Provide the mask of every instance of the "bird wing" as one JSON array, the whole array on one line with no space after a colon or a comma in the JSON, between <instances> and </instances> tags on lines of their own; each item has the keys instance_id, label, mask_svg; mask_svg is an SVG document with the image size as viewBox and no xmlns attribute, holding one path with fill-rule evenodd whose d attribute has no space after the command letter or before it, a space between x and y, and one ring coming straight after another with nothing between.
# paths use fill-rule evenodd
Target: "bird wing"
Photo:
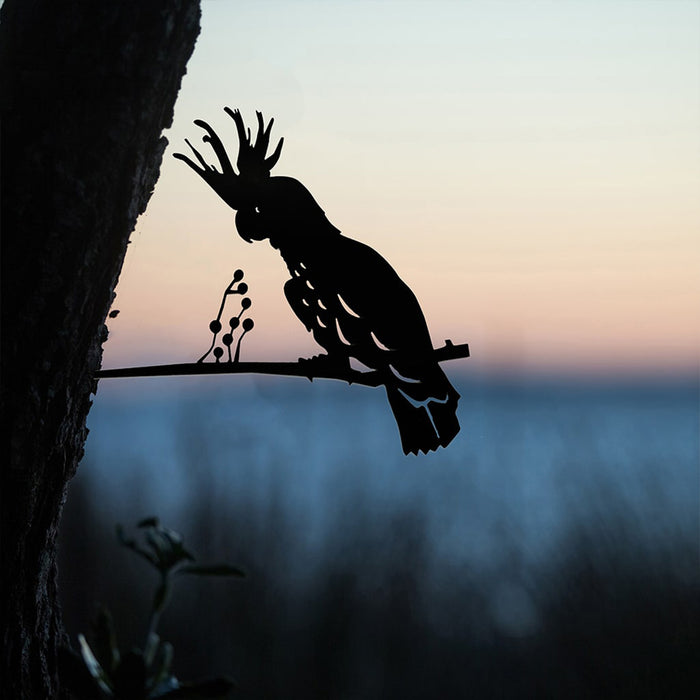
<instances>
[{"instance_id":1,"label":"bird wing","mask_svg":"<svg viewBox=\"0 0 700 700\"><path fill-rule=\"evenodd\" d=\"M392 365L405 367L432 353L432 344L425 319L415 295L383 257L369 246L339 234L317 248L309 268L316 292L335 320L341 341L355 348L353 355L369 366L377 366L376 357L385 366L389 364L389 350L393 354Z\"/></svg>"}]
</instances>

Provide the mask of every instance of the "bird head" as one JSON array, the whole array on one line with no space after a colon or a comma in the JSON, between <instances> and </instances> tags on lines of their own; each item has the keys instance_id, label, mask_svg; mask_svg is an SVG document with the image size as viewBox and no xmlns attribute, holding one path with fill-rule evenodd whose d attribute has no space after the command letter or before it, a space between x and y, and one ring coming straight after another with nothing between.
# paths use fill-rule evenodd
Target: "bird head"
<instances>
[{"instance_id":1,"label":"bird head","mask_svg":"<svg viewBox=\"0 0 700 700\"><path fill-rule=\"evenodd\" d=\"M297 180L287 177L271 177L271 170L279 160L284 140L281 138L272 154L267 156L273 119L266 126L261 112L256 112L257 133L254 141L239 111L225 107L225 111L233 120L238 134L239 148L235 170L222 142L212 127L201 119L194 122L205 131L202 140L210 145L218 159L220 170L208 164L199 152L186 140L197 162L178 152L175 157L190 166L232 208L237 210L236 226L240 236L248 242L269 239L275 248L283 244L283 236L288 240L340 231L328 222L323 211L306 188Z\"/></svg>"}]
</instances>

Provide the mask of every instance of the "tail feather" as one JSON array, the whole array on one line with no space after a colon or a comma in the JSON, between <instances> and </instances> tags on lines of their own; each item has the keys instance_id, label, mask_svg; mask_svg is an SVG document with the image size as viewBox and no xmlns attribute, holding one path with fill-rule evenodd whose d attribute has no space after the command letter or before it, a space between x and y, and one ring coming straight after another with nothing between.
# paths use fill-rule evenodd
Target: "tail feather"
<instances>
[{"instance_id":1,"label":"tail feather","mask_svg":"<svg viewBox=\"0 0 700 700\"><path fill-rule=\"evenodd\" d=\"M398 426L404 454L433 451L448 445L460 430L456 412L459 395L444 376L444 389L433 393L437 396L422 400L413 399L408 393L407 387L394 384L386 386L388 399Z\"/></svg>"},{"instance_id":2,"label":"tail feather","mask_svg":"<svg viewBox=\"0 0 700 700\"><path fill-rule=\"evenodd\" d=\"M440 444L443 447L447 447L460 430L460 426L456 415L457 397L453 402L451 401L446 404L442 404L435 402L429 404L431 415L434 423L438 429Z\"/></svg>"}]
</instances>

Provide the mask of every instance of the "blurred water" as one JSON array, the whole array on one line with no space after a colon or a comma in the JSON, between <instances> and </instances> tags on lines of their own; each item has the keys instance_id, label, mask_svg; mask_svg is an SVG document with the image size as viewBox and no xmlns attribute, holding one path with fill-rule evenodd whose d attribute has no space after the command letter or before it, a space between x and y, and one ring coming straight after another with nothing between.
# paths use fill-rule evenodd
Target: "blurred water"
<instances>
[{"instance_id":1,"label":"blurred water","mask_svg":"<svg viewBox=\"0 0 700 700\"><path fill-rule=\"evenodd\" d=\"M255 503L257 513L278 508L294 523L291 545L310 554L333 534L352 530L353 519L410 509L423 514L434 557L497 568L500 557L516 552L525 562L541 560L573 522L614 522L618 510L635 523L640 538L652 546L672 536L698 537L698 388L696 382L607 383L521 380L459 381L461 432L449 448L427 455L405 457L383 391L320 381L235 378L189 379L103 380L89 418L90 436L78 479L86 480L105 510L119 520L153 511L177 523L192 504L204 499L216 513Z\"/></svg>"},{"instance_id":2,"label":"blurred water","mask_svg":"<svg viewBox=\"0 0 700 700\"><path fill-rule=\"evenodd\" d=\"M183 534L200 561L230 561L249 572L244 582L181 581L160 630L176 649L176 673L183 679L230 672L240 681L240 697L421 699L429 697L604 699L686 697L691 686L699 690L700 598L697 382L594 383L514 379L458 381L462 431L449 448L430 455L405 457L383 391L332 383L231 377L190 380L161 379L102 381L90 417L86 456L69 491L63 522L60 570L64 618L71 635L88 630L98 600L107 604L116 619L120 644L141 643L155 581L144 562L115 543L114 523L130 526L143 516L154 515Z\"/></svg>"}]
</instances>

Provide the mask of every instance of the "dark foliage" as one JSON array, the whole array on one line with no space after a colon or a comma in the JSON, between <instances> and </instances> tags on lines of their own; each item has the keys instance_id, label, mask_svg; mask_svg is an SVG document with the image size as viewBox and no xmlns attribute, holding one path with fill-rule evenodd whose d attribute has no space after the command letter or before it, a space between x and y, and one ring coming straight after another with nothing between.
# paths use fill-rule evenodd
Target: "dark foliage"
<instances>
[{"instance_id":1,"label":"dark foliage","mask_svg":"<svg viewBox=\"0 0 700 700\"><path fill-rule=\"evenodd\" d=\"M165 608L172 597L174 579L180 575L238 577L245 576L241 569L225 563L198 564L193 554L185 547L181 534L160 524L158 518L152 516L141 520L137 526L142 537L128 536L121 525L117 525L116 532L120 544L146 561L158 574L159 579L153 598L147 630L142 648L120 649L112 617L108 610L101 609L94 623L90 642L83 634L79 634L80 654L68 648L63 649L61 672L62 688L77 700L94 700L98 698L114 698L118 700L146 700L150 698L177 698L193 700L204 697L219 698L227 697L234 684L231 680L223 677L188 683L182 683L172 675L173 646L167 642L163 642L157 632L158 624Z\"/></svg>"},{"instance_id":2,"label":"dark foliage","mask_svg":"<svg viewBox=\"0 0 700 700\"><path fill-rule=\"evenodd\" d=\"M354 524L329 531L314 570L300 571L293 555L294 525L272 499L266 514L238 505L235 513L218 504L213 490L193 506L182 531L202 555L236 560L246 568L248 579L233 588L191 580L162 624L162 636L178 650L173 666L178 676L200 676L230 669L241 685L237 696L249 698L580 698L686 698L690 689L700 690L700 600L695 545L680 540L649 549L625 518L573 529L543 565L525 571L515 555L500 575L485 574L439 558L428 538L420 510L370 514L361 503L349 500L336 522ZM105 522L92 502L85 480L70 493L63 533L62 580L66 619L73 634L84 628L98 601L111 605L120 635L143 635L138 623L149 603L139 585L144 569L112 544L113 523ZM78 533L93 533L82 544Z\"/></svg>"}]
</instances>

